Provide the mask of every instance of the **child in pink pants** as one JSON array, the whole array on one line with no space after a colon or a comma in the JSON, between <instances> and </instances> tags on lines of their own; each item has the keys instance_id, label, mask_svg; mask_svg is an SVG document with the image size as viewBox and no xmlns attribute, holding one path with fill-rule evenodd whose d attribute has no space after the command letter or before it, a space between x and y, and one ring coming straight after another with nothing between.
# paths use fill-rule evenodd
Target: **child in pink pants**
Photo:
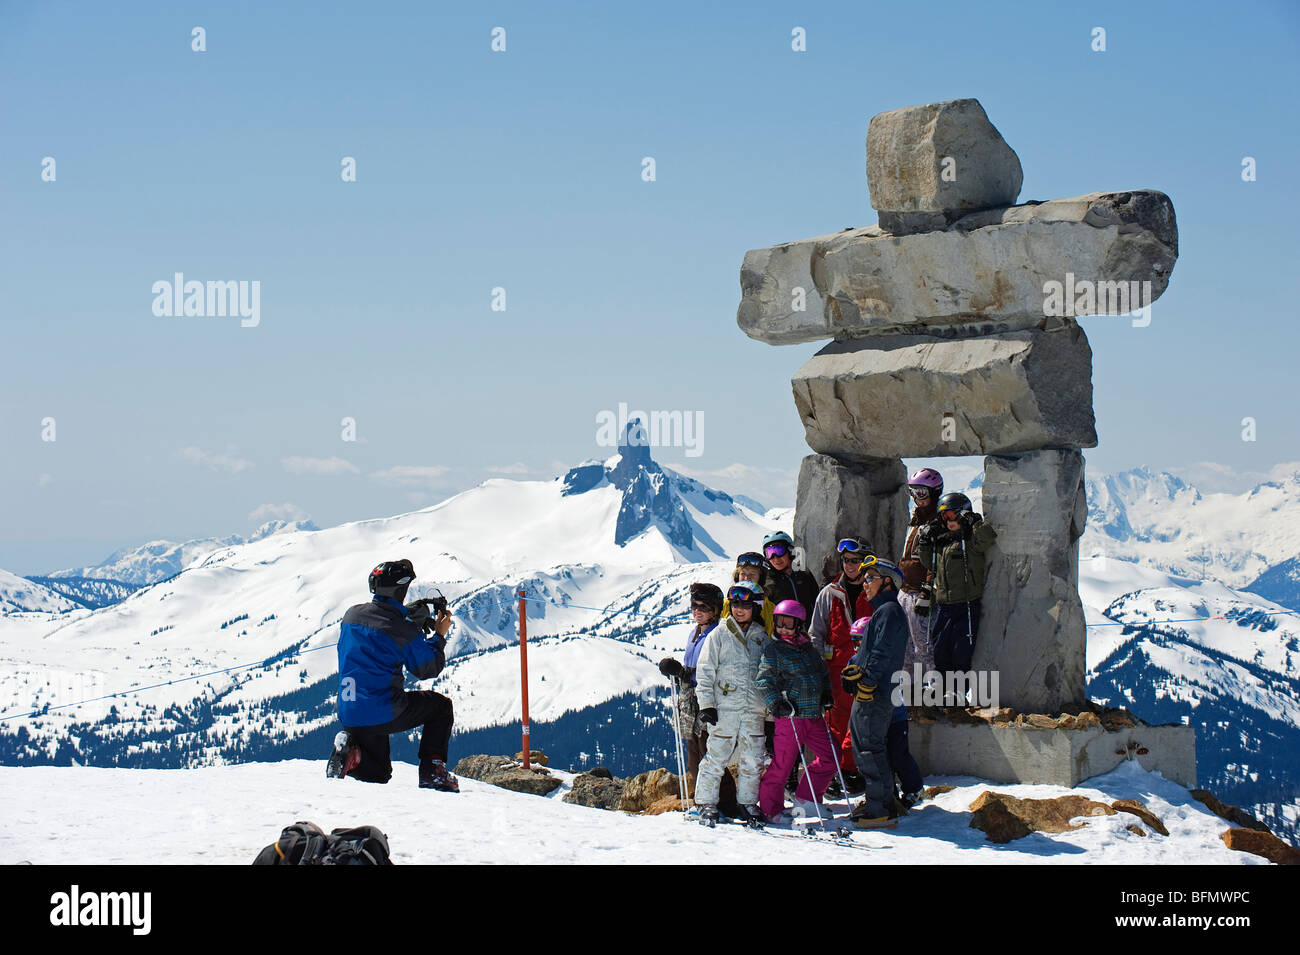
<instances>
[{"instance_id":1,"label":"child in pink pants","mask_svg":"<svg viewBox=\"0 0 1300 955\"><path fill-rule=\"evenodd\" d=\"M806 611L798 601L786 600L774 608L774 639L765 645L757 675L756 684L775 720L774 756L760 784L759 803L762 812L770 819L778 819L784 809L785 785L791 771L800 760L800 747L807 747L817 756L800 779L795 798L801 802L819 802L836 771L832 746L824 714L834 703L826 663L811 642L806 629Z\"/></svg>"}]
</instances>

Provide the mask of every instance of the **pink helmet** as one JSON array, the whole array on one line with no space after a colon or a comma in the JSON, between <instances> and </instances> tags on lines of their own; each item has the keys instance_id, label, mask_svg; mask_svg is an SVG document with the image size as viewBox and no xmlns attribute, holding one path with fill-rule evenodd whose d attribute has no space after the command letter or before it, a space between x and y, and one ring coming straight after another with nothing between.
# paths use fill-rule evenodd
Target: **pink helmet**
<instances>
[{"instance_id":1,"label":"pink helmet","mask_svg":"<svg viewBox=\"0 0 1300 955\"><path fill-rule=\"evenodd\" d=\"M908 482L909 486L921 486L929 488L936 492L942 491L943 485L943 479L939 472L933 469L926 467L913 472Z\"/></svg>"},{"instance_id":2,"label":"pink helmet","mask_svg":"<svg viewBox=\"0 0 1300 955\"><path fill-rule=\"evenodd\" d=\"M850 634L855 640L861 638L866 632L870 618L868 617L861 617L854 621L850 628Z\"/></svg>"},{"instance_id":3,"label":"pink helmet","mask_svg":"<svg viewBox=\"0 0 1300 955\"><path fill-rule=\"evenodd\" d=\"M774 617L781 615L793 617L806 624L807 617L806 612L802 604L796 600L784 600L776 605L773 612Z\"/></svg>"}]
</instances>

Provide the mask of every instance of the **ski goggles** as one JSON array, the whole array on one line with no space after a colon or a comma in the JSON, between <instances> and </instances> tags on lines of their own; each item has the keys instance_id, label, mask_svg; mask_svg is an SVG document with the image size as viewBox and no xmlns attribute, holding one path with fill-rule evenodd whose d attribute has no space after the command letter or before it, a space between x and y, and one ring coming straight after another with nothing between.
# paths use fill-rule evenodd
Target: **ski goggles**
<instances>
[{"instance_id":1,"label":"ski goggles","mask_svg":"<svg viewBox=\"0 0 1300 955\"><path fill-rule=\"evenodd\" d=\"M717 609L715 605L703 602L693 602L689 608L693 611L699 611L712 612Z\"/></svg>"},{"instance_id":2,"label":"ski goggles","mask_svg":"<svg viewBox=\"0 0 1300 955\"><path fill-rule=\"evenodd\" d=\"M782 542L776 542L768 545L764 548L764 553L767 558L779 557L787 555L790 551L788 545Z\"/></svg>"},{"instance_id":3,"label":"ski goggles","mask_svg":"<svg viewBox=\"0 0 1300 955\"><path fill-rule=\"evenodd\" d=\"M763 567L765 562L763 555L756 552L747 552L741 554L737 559L736 566L752 566Z\"/></svg>"},{"instance_id":4,"label":"ski goggles","mask_svg":"<svg viewBox=\"0 0 1300 955\"><path fill-rule=\"evenodd\" d=\"M867 550L856 540L851 538L840 540L837 546L837 551L841 554L850 553L865 554Z\"/></svg>"},{"instance_id":5,"label":"ski goggles","mask_svg":"<svg viewBox=\"0 0 1300 955\"><path fill-rule=\"evenodd\" d=\"M932 490L924 486L909 486L908 490L910 495L915 499L920 500L927 499L932 496Z\"/></svg>"},{"instance_id":6,"label":"ski goggles","mask_svg":"<svg viewBox=\"0 0 1300 955\"><path fill-rule=\"evenodd\" d=\"M737 604L758 604L763 598L747 588L739 587L733 587L728 592L728 597L729 601L733 606Z\"/></svg>"}]
</instances>

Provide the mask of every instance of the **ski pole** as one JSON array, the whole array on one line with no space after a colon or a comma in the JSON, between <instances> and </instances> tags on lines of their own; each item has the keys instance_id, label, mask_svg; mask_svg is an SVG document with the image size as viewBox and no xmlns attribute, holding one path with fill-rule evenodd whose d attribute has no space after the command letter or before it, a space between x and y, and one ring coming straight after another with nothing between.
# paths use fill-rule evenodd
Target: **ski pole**
<instances>
[{"instance_id":1,"label":"ski pole","mask_svg":"<svg viewBox=\"0 0 1300 955\"><path fill-rule=\"evenodd\" d=\"M670 682L672 694L672 711L671 718L674 731L675 745L679 783L679 793L682 805L683 822L686 818L687 806L685 771L685 761L679 720L678 687L678 681L677 677L671 677Z\"/></svg>"},{"instance_id":2,"label":"ski pole","mask_svg":"<svg viewBox=\"0 0 1300 955\"><path fill-rule=\"evenodd\" d=\"M804 777L808 780L810 792L813 796L813 803L817 814L819 827L825 830L825 825L815 793L811 793L811 781L806 760L798 736L797 727L793 718L794 709L789 700L787 691L783 690L782 697L791 708L791 712L788 716L794 737L794 741L799 754L804 773Z\"/></svg>"},{"instance_id":3,"label":"ski pole","mask_svg":"<svg viewBox=\"0 0 1300 955\"><path fill-rule=\"evenodd\" d=\"M823 722L826 729L839 780L846 804L850 804L851 800L843 772L838 752L830 726L827 718L824 713Z\"/></svg>"}]
</instances>

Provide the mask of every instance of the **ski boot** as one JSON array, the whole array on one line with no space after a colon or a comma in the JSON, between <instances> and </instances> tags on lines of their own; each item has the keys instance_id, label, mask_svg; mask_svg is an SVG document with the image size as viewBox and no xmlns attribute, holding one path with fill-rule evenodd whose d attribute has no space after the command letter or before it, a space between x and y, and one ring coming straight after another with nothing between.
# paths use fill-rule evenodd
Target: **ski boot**
<instances>
[{"instance_id":1,"label":"ski boot","mask_svg":"<svg viewBox=\"0 0 1300 955\"><path fill-rule=\"evenodd\" d=\"M719 817L719 811L716 805L705 804L699 807L699 819L700 825L712 828L716 827Z\"/></svg>"},{"instance_id":2,"label":"ski boot","mask_svg":"<svg viewBox=\"0 0 1300 955\"><path fill-rule=\"evenodd\" d=\"M864 778L856 771L847 770L843 772L845 785L847 788L846 796L855 796L863 794L866 788Z\"/></svg>"},{"instance_id":3,"label":"ski boot","mask_svg":"<svg viewBox=\"0 0 1300 955\"><path fill-rule=\"evenodd\" d=\"M426 788L448 792L459 793L459 783L457 778L448 771L443 760L432 760L426 766L422 766L419 772L419 788Z\"/></svg>"},{"instance_id":4,"label":"ski boot","mask_svg":"<svg viewBox=\"0 0 1300 955\"><path fill-rule=\"evenodd\" d=\"M763 829L767 821L766 816L757 805L747 805L741 806L741 820L747 828L756 829Z\"/></svg>"},{"instance_id":5,"label":"ski boot","mask_svg":"<svg viewBox=\"0 0 1300 955\"><path fill-rule=\"evenodd\" d=\"M903 794L900 801L908 812L917 805L924 797L924 793L920 790Z\"/></svg>"},{"instance_id":6,"label":"ski boot","mask_svg":"<svg viewBox=\"0 0 1300 955\"><path fill-rule=\"evenodd\" d=\"M328 761L326 771L327 778L343 778L359 764L361 755L360 748L352 740L350 735L345 731L341 731L335 736L334 747Z\"/></svg>"}]
</instances>

